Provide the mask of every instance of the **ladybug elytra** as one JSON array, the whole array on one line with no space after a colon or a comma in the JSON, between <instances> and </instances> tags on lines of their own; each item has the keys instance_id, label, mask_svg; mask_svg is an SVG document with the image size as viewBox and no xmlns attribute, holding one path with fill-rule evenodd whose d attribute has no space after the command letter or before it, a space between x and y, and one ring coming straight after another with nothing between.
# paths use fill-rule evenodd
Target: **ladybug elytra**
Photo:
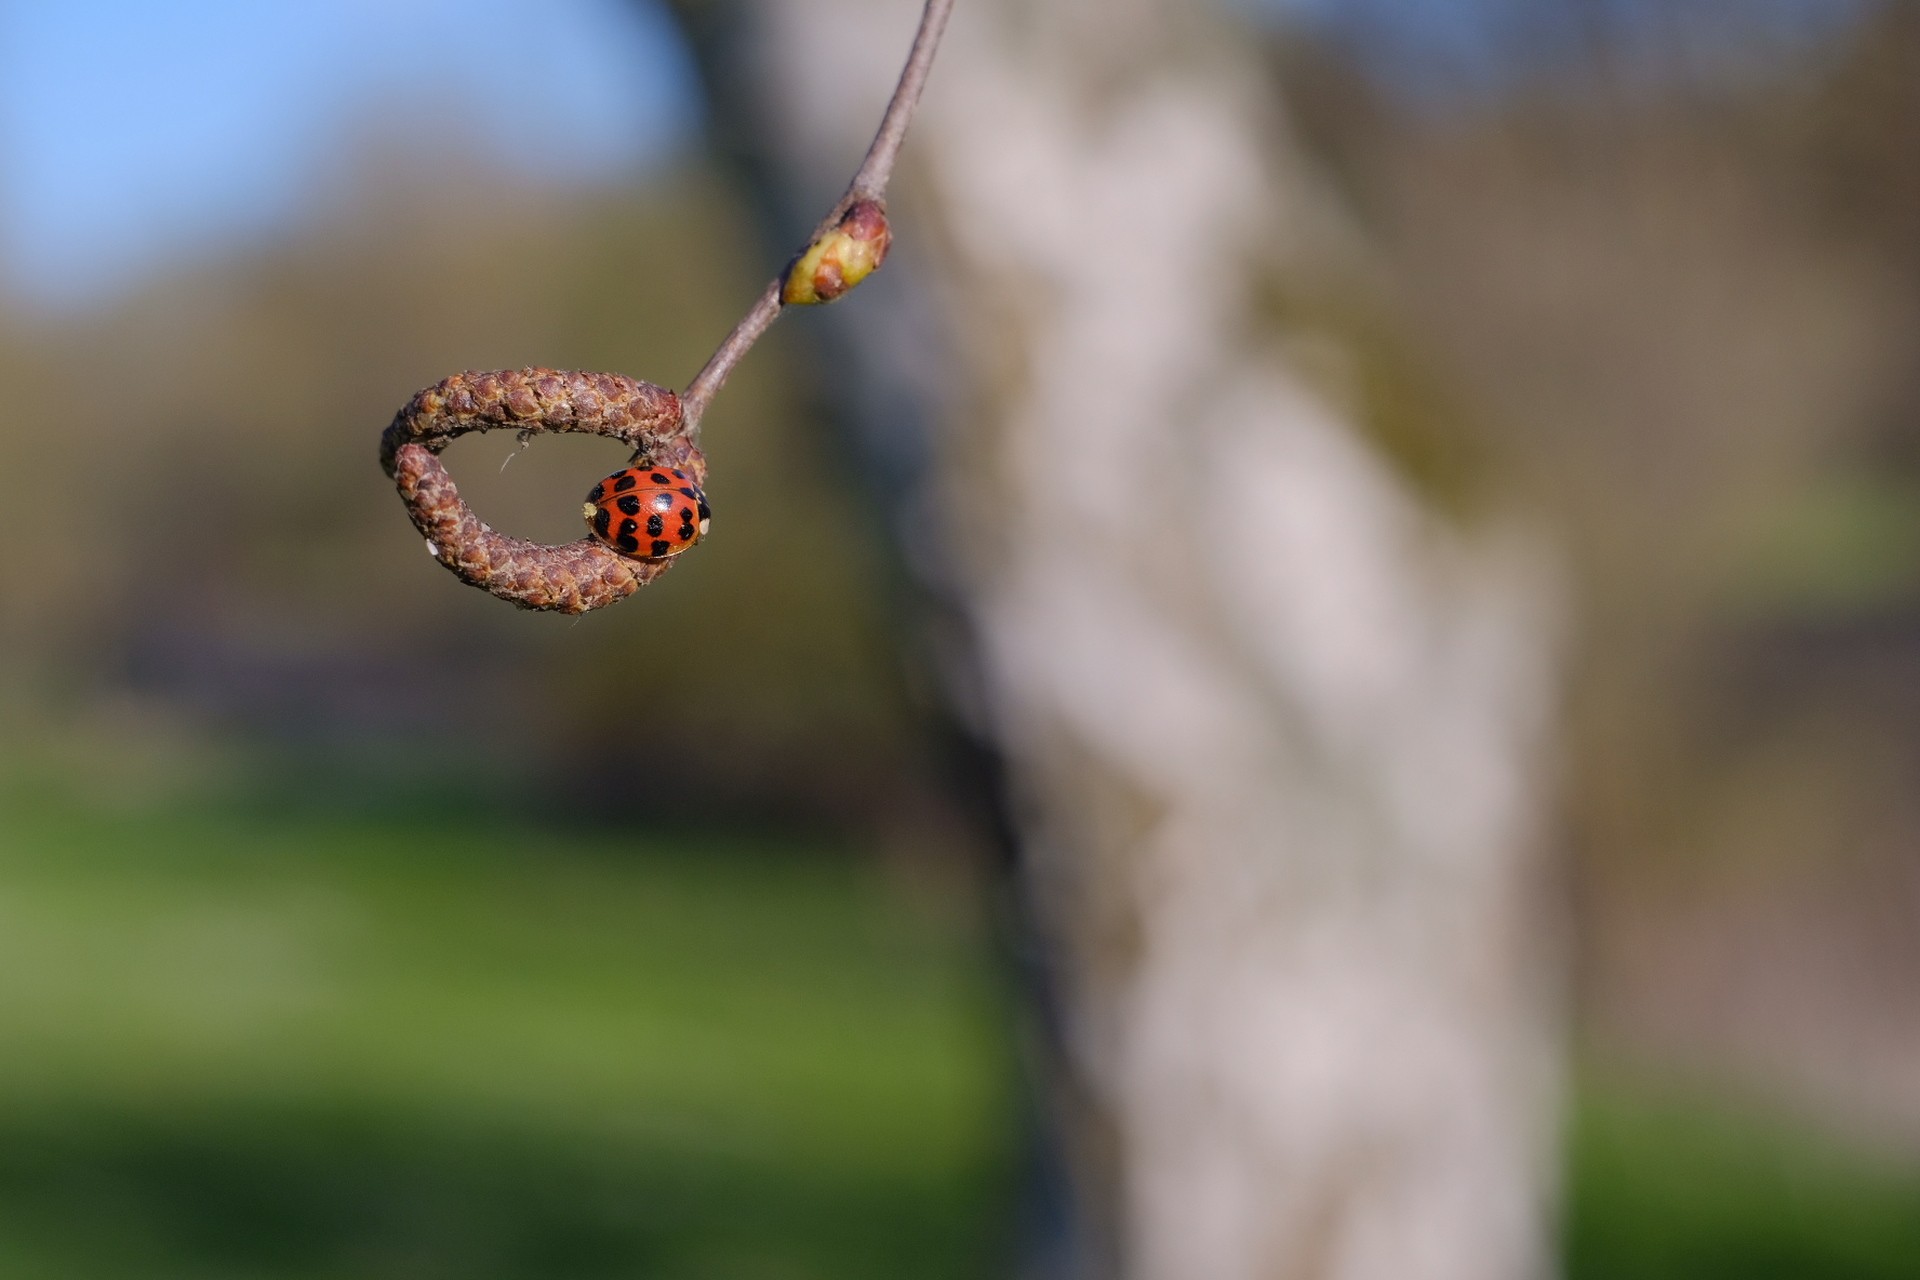
<instances>
[{"instance_id":1,"label":"ladybug elytra","mask_svg":"<svg viewBox=\"0 0 1920 1280\"><path fill-rule=\"evenodd\" d=\"M665 559L679 554L698 542L709 531L710 509L701 488L682 469L636 465L612 474L594 486L582 511L593 536L623 555L641 559Z\"/></svg>"}]
</instances>

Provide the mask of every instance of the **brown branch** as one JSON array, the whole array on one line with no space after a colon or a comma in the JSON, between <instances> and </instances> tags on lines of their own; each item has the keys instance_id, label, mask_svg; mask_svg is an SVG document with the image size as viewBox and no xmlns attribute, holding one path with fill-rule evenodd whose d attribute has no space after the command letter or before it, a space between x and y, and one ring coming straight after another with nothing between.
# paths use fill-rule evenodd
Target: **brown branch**
<instances>
[{"instance_id":1,"label":"brown branch","mask_svg":"<svg viewBox=\"0 0 1920 1280\"><path fill-rule=\"evenodd\" d=\"M750 310L727 336L680 396L686 419L686 431L696 440L705 410L739 363L784 311L782 296L785 280L784 274L770 282Z\"/></svg>"},{"instance_id":2,"label":"brown branch","mask_svg":"<svg viewBox=\"0 0 1920 1280\"><path fill-rule=\"evenodd\" d=\"M593 433L618 439L634 448L635 457L686 469L704 487L707 467L696 443L699 418L728 375L783 310L784 273L762 295L682 395L618 374L530 369L457 374L418 393L396 416L382 436L380 457L431 557L464 581L521 607L578 614L622 599L666 571L674 561L630 558L591 538L556 547L497 533L472 511L437 455L454 439L470 432L509 429L527 435L548 431ZM954 0L928 0L911 53L872 145L849 187L796 260L813 257L799 301L827 301L840 295L880 264L889 240L882 199Z\"/></svg>"},{"instance_id":3,"label":"brown branch","mask_svg":"<svg viewBox=\"0 0 1920 1280\"><path fill-rule=\"evenodd\" d=\"M897 156L927 80L941 38L952 12L954 0L928 0L910 54L874 139L844 198L825 222L831 224L856 201L862 199L882 200L892 176Z\"/></svg>"},{"instance_id":4,"label":"brown branch","mask_svg":"<svg viewBox=\"0 0 1920 1280\"><path fill-rule=\"evenodd\" d=\"M869 201L882 206L902 143L922 93L940 40L956 0L927 0L909 55L871 145L843 196L819 223L802 252L837 227L857 202ZM696 439L706 408L742 359L785 309L782 299L787 274L784 270L766 289L680 396L688 434Z\"/></svg>"},{"instance_id":5,"label":"brown branch","mask_svg":"<svg viewBox=\"0 0 1920 1280\"><path fill-rule=\"evenodd\" d=\"M679 401L672 391L618 374L535 369L458 373L417 393L395 417L382 436L380 458L434 560L466 582L523 608L578 614L620 600L666 571L674 561L632 559L591 538L552 547L501 534L480 520L463 498L437 454L460 435L491 430L586 433L611 437L660 463L684 468L704 485L705 460L683 432Z\"/></svg>"}]
</instances>

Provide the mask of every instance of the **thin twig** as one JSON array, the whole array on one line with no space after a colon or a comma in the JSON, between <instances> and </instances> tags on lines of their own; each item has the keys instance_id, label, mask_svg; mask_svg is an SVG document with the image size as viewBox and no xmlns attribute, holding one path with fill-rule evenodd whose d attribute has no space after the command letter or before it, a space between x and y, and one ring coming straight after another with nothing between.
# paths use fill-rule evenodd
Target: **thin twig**
<instances>
[{"instance_id":1,"label":"thin twig","mask_svg":"<svg viewBox=\"0 0 1920 1280\"><path fill-rule=\"evenodd\" d=\"M898 152L924 87L942 34L953 9L954 0L928 0L912 49L873 142L834 214L827 220L829 224L858 199L882 200L891 178Z\"/></svg>"},{"instance_id":2,"label":"thin twig","mask_svg":"<svg viewBox=\"0 0 1920 1280\"><path fill-rule=\"evenodd\" d=\"M920 98L940 40L956 0L927 0L910 53L873 141L845 193L809 237L808 246L834 227L855 203L862 200L883 201L904 136ZM696 438L706 408L737 365L785 309L782 300L785 274L773 280L680 396L688 437Z\"/></svg>"},{"instance_id":3,"label":"thin twig","mask_svg":"<svg viewBox=\"0 0 1920 1280\"><path fill-rule=\"evenodd\" d=\"M753 306L722 343L681 395L686 434L697 440L701 420L708 405L741 360L784 310L781 298L785 277L776 277L766 288Z\"/></svg>"}]
</instances>

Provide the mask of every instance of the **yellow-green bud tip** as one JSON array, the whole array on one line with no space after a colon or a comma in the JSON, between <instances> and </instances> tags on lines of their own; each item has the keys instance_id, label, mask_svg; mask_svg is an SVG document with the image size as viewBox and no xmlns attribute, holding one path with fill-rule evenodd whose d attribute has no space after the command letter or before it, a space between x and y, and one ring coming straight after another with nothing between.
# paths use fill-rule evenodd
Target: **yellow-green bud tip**
<instances>
[{"instance_id":1,"label":"yellow-green bud tip","mask_svg":"<svg viewBox=\"0 0 1920 1280\"><path fill-rule=\"evenodd\" d=\"M782 293L782 302L789 305L810 305L828 303L844 295L880 267L890 246L891 234L884 209L877 201L861 200L850 207L833 229L822 235L797 259L789 273Z\"/></svg>"}]
</instances>

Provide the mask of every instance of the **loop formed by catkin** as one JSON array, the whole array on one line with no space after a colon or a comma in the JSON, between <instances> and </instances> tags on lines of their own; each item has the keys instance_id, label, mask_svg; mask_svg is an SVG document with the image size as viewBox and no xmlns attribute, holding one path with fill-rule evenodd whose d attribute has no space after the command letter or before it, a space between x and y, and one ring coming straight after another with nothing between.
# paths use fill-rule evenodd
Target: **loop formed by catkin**
<instances>
[{"instance_id":1,"label":"loop formed by catkin","mask_svg":"<svg viewBox=\"0 0 1920 1280\"><path fill-rule=\"evenodd\" d=\"M438 454L452 440L468 432L507 429L528 433L577 432L609 436L633 447L636 457L686 470L703 486L707 477L704 456L686 437L679 399L673 391L622 375L532 368L456 374L415 394L381 436L380 459L434 558L464 581L524 608L579 614L621 600L666 571L673 561L630 560L591 538L554 547L500 534L481 521L461 497Z\"/></svg>"}]
</instances>

